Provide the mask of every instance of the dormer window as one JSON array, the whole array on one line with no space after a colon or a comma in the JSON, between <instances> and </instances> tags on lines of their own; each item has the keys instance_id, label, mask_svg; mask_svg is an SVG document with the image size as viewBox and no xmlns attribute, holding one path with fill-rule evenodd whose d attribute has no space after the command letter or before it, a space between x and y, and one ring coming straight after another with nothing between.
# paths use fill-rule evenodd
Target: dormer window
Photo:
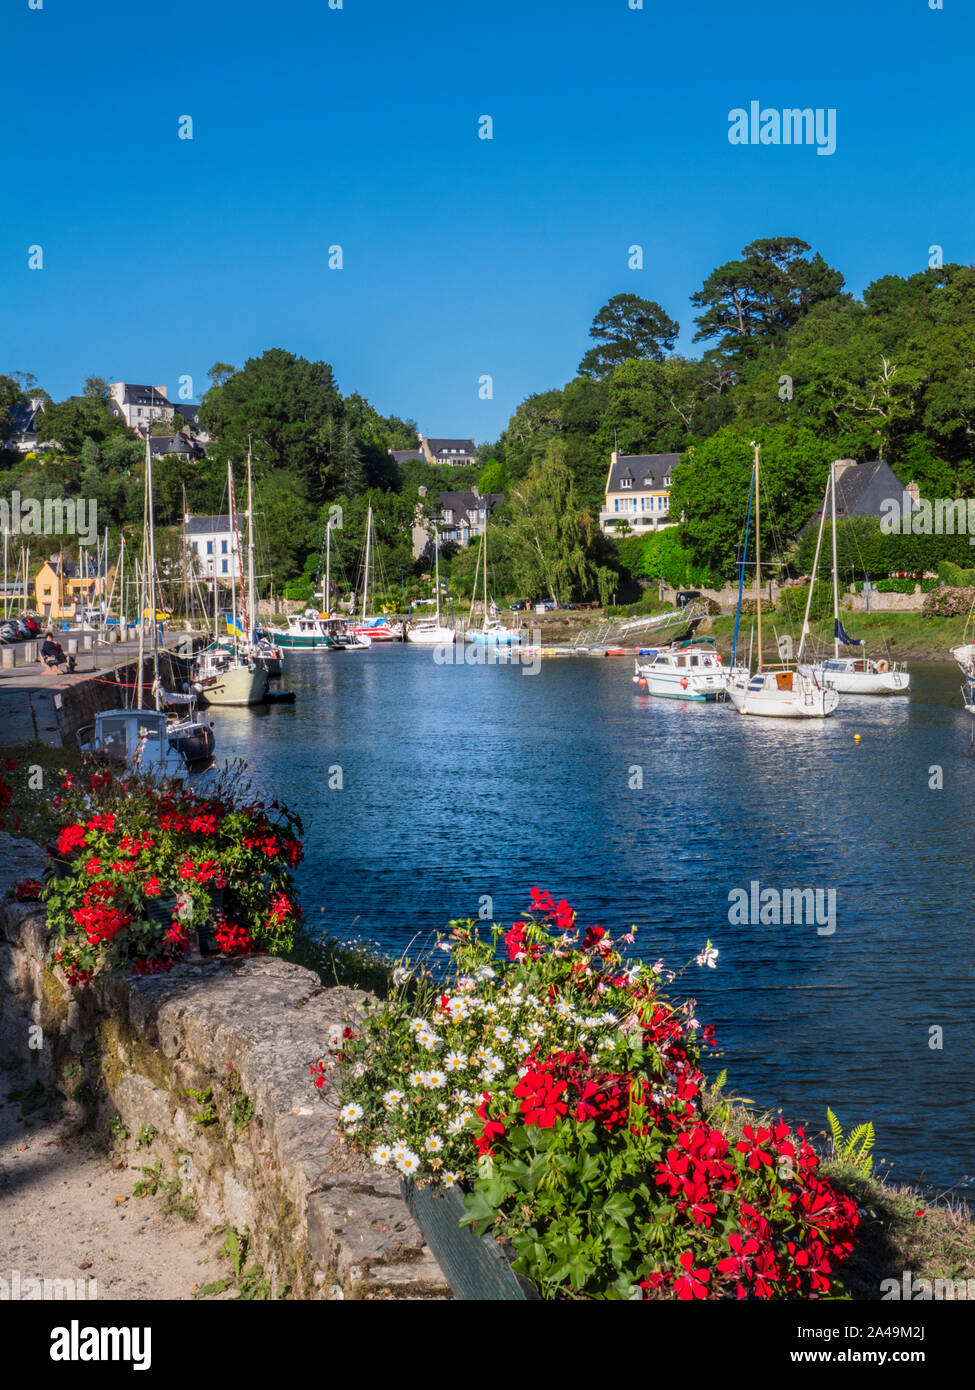
<instances>
[{"instance_id":1,"label":"dormer window","mask_svg":"<svg viewBox=\"0 0 975 1390\"><path fill-rule=\"evenodd\" d=\"M648 476L643 478L643 484L644 488L651 488L653 485L652 479Z\"/></svg>"},{"instance_id":2,"label":"dormer window","mask_svg":"<svg viewBox=\"0 0 975 1390\"><path fill-rule=\"evenodd\" d=\"M632 487L632 483L633 481L631 477L625 477L621 479L621 487L624 489Z\"/></svg>"},{"instance_id":3,"label":"dormer window","mask_svg":"<svg viewBox=\"0 0 975 1390\"><path fill-rule=\"evenodd\" d=\"M669 474L664 478L663 483L664 487L671 487L671 477Z\"/></svg>"}]
</instances>

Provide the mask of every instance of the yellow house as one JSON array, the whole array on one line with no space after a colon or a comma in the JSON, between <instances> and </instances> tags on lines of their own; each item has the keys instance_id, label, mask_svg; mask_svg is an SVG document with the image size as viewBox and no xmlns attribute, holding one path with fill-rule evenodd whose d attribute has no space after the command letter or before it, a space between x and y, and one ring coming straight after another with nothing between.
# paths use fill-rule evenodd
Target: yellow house
<instances>
[{"instance_id":1,"label":"yellow house","mask_svg":"<svg viewBox=\"0 0 975 1390\"><path fill-rule=\"evenodd\" d=\"M97 566L86 554L83 562L73 561L57 554L44 563L34 580L36 612L51 621L81 621L85 608L99 606L107 597L115 567Z\"/></svg>"},{"instance_id":2,"label":"yellow house","mask_svg":"<svg viewBox=\"0 0 975 1390\"><path fill-rule=\"evenodd\" d=\"M600 527L604 534L641 534L677 523L669 516L669 500L672 471L681 463L681 454L665 454L627 456L613 451L606 481L604 506L600 513Z\"/></svg>"}]
</instances>

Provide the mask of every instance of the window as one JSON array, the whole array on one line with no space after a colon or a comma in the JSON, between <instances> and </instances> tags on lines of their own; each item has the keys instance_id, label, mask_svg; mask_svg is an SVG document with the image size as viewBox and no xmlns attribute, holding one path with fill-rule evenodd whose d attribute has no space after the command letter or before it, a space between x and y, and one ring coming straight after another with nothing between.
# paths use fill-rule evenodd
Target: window
<instances>
[{"instance_id":1,"label":"window","mask_svg":"<svg viewBox=\"0 0 975 1390\"><path fill-rule=\"evenodd\" d=\"M213 555L214 545L213 541L206 541L207 553L208 557L209 556Z\"/></svg>"},{"instance_id":2,"label":"window","mask_svg":"<svg viewBox=\"0 0 975 1390\"><path fill-rule=\"evenodd\" d=\"M652 487L652 479L649 477L644 477L643 482L643 486L647 488Z\"/></svg>"},{"instance_id":3,"label":"window","mask_svg":"<svg viewBox=\"0 0 975 1390\"><path fill-rule=\"evenodd\" d=\"M614 511L619 513L620 507L620 498L614 498Z\"/></svg>"},{"instance_id":4,"label":"window","mask_svg":"<svg viewBox=\"0 0 975 1390\"><path fill-rule=\"evenodd\" d=\"M221 554L228 554L228 543L225 539L221 543Z\"/></svg>"},{"instance_id":5,"label":"window","mask_svg":"<svg viewBox=\"0 0 975 1390\"><path fill-rule=\"evenodd\" d=\"M671 485L671 476L667 475L663 481L663 486L669 488Z\"/></svg>"},{"instance_id":6,"label":"window","mask_svg":"<svg viewBox=\"0 0 975 1390\"><path fill-rule=\"evenodd\" d=\"M625 489L632 487L632 478L624 477L621 481L621 487Z\"/></svg>"},{"instance_id":7,"label":"window","mask_svg":"<svg viewBox=\"0 0 975 1390\"><path fill-rule=\"evenodd\" d=\"M225 558L222 562L222 571L225 575L228 571L228 562Z\"/></svg>"}]
</instances>

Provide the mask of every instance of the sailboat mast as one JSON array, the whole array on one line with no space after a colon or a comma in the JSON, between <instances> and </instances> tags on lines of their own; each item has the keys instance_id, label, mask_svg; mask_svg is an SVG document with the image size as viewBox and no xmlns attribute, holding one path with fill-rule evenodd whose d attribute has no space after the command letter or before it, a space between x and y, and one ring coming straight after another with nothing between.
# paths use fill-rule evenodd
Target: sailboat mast
<instances>
[{"instance_id":1,"label":"sailboat mast","mask_svg":"<svg viewBox=\"0 0 975 1390\"><path fill-rule=\"evenodd\" d=\"M817 577L821 545L827 510L827 502L832 488L832 469L824 498L808 594L806 604L797 660L801 661L807 636L811 633L809 623L814 588Z\"/></svg>"},{"instance_id":2,"label":"sailboat mast","mask_svg":"<svg viewBox=\"0 0 975 1390\"><path fill-rule=\"evenodd\" d=\"M248 614L249 640L254 641L256 628L256 609L253 520L252 465L251 446L249 441L247 461L248 534Z\"/></svg>"},{"instance_id":3,"label":"sailboat mast","mask_svg":"<svg viewBox=\"0 0 975 1390\"><path fill-rule=\"evenodd\" d=\"M435 583L436 605L436 624L439 629L440 623L440 593L439 570L439 538L435 521L434 524L435 564Z\"/></svg>"},{"instance_id":4,"label":"sailboat mast","mask_svg":"<svg viewBox=\"0 0 975 1390\"><path fill-rule=\"evenodd\" d=\"M366 622L370 550L372 519L372 509L371 504L368 509L366 545L364 565L364 581L362 611L362 624Z\"/></svg>"},{"instance_id":5,"label":"sailboat mast","mask_svg":"<svg viewBox=\"0 0 975 1390\"><path fill-rule=\"evenodd\" d=\"M755 495L756 537L756 595L757 617L757 670L761 671L763 666L762 657L761 586L760 493L759 464L760 445L754 444Z\"/></svg>"},{"instance_id":6,"label":"sailboat mast","mask_svg":"<svg viewBox=\"0 0 975 1390\"><path fill-rule=\"evenodd\" d=\"M326 564L322 600L322 611L326 614L330 614L330 538L332 526L332 517L329 516L326 526Z\"/></svg>"},{"instance_id":7,"label":"sailboat mast","mask_svg":"<svg viewBox=\"0 0 975 1390\"><path fill-rule=\"evenodd\" d=\"M838 635L839 625L838 570L836 528L835 471L835 461L832 461L830 469L831 517L832 523L832 560L833 582L834 618L834 659L839 657L839 639Z\"/></svg>"},{"instance_id":8,"label":"sailboat mast","mask_svg":"<svg viewBox=\"0 0 975 1390\"><path fill-rule=\"evenodd\" d=\"M234 646L236 651L237 626L236 611L236 580L233 572L237 561L237 532L233 484L232 465L228 459L228 494L230 511L231 539L231 585L231 617Z\"/></svg>"},{"instance_id":9,"label":"sailboat mast","mask_svg":"<svg viewBox=\"0 0 975 1390\"><path fill-rule=\"evenodd\" d=\"M484 598L483 629L486 633L488 624L488 583L487 572L488 568L487 561L487 508L485 508L485 524L483 536L484 576L483 575L484 593Z\"/></svg>"}]
</instances>

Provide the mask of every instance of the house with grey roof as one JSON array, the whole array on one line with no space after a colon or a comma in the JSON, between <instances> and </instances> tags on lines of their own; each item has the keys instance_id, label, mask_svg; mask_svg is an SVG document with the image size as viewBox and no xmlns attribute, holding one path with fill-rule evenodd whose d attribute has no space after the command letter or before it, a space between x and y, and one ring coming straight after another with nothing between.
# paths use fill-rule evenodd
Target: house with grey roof
<instances>
[{"instance_id":1,"label":"house with grey roof","mask_svg":"<svg viewBox=\"0 0 975 1390\"><path fill-rule=\"evenodd\" d=\"M438 495L436 504L416 516L412 532L414 559L426 553L432 554L432 526L436 524L441 546L448 542L463 547L483 533L488 518L505 499L502 493L481 494L476 486L471 491L442 491Z\"/></svg>"},{"instance_id":2,"label":"house with grey roof","mask_svg":"<svg viewBox=\"0 0 975 1390\"><path fill-rule=\"evenodd\" d=\"M122 382L116 382L111 385L108 406L113 413L124 419L129 428L146 430L154 421L171 420L175 409L167 398L167 387L144 385Z\"/></svg>"},{"instance_id":3,"label":"house with grey roof","mask_svg":"<svg viewBox=\"0 0 975 1390\"><path fill-rule=\"evenodd\" d=\"M42 396L25 402L16 403L7 408L7 439L0 447L17 450L22 453L32 452L38 445L36 427L36 418L44 403Z\"/></svg>"},{"instance_id":4,"label":"house with grey roof","mask_svg":"<svg viewBox=\"0 0 975 1390\"><path fill-rule=\"evenodd\" d=\"M473 438L427 438L420 435L420 447L423 456L429 463L440 466L471 466L476 464L476 447Z\"/></svg>"},{"instance_id":5,"label":"house with grey roof","mask_svg":"<svg viewBox=\"0 0 975 1390\"><path fill-rule=\"evenodd\" d=\"M683 461L680 454L625 455L612 451L605 487L605 501L599 515L600 528L604 534L613 535L620 532L641 534L675 524L669 514L669 496L673 471Z\"/></svg>"},{"instance_id":6,"label":"house with grey roof","mask_svg":"<svg viewBox=\"0 0 975 1390\"><path fill-rule=\"evenodd\" d=\"M882 518L890 513L891 499L896 499L902 517L918 510L918 489L915 483L904 486L886 461L880 459L858 463L852 459L842 459L835 462L837 520L852 516ZM822 512L822 502L803 530L814 524L818 525Z\"/></svg>"},{"instance_id":7,"label":"house with grey roof","mask_svg":"<svg viewBox=\"0 0 975 1390\"><path fill-rule=\"evenodd\" d=\"M155 435L150 438L149 443L150 452L154 458L159 457L180 456L189 460L204 457L204 451L201 445L184 433L177 433L172 435Z\"/></svg>"}]
</instances>

